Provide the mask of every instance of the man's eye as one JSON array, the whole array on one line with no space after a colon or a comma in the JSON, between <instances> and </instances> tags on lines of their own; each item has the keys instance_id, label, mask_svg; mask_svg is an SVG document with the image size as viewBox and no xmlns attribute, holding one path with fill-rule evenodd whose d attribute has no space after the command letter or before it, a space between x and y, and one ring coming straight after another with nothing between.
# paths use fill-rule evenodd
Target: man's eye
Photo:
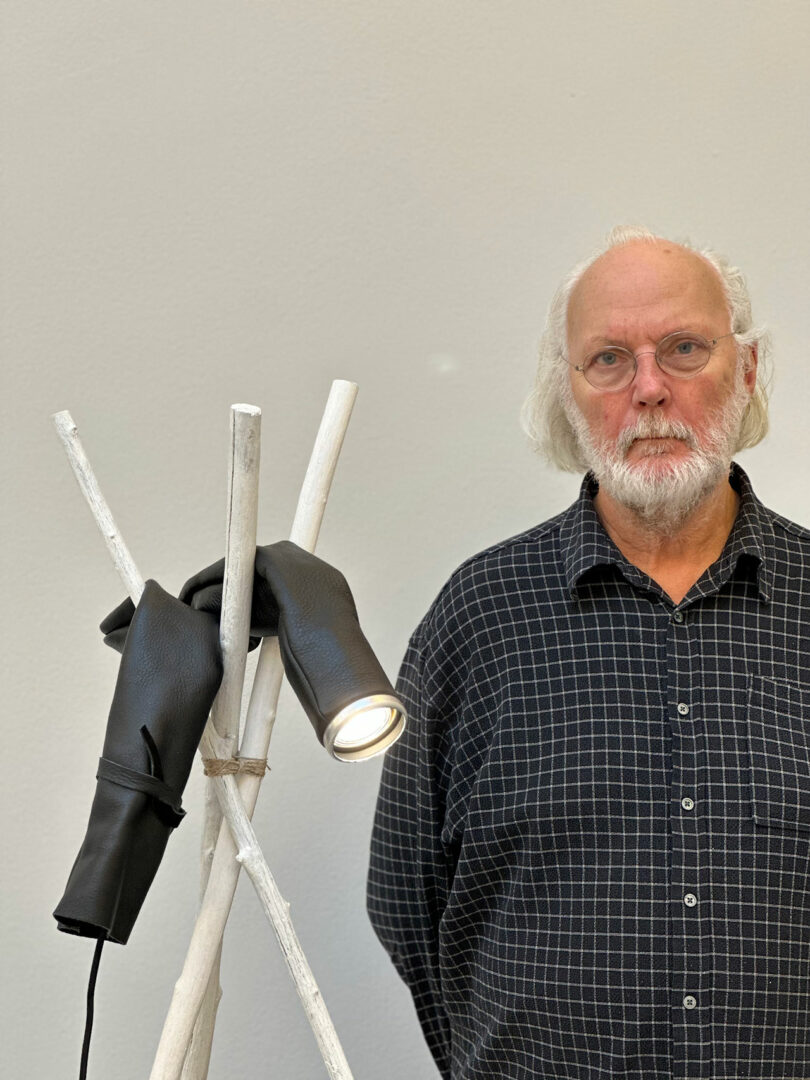
<instances>
[{"instance_id":1,"label":"man's eye","mask_svg":"<svg viewBox=\"0 0 810 1080\"><path fill-rule=\"evenodd\" d=\"M696 341L690 340L682 340L676 344L675 349L676 354L684 356L690 355L695 351L698 346Z\"/></svg>"},{"instance_id":2,"label":"man's eye","mask_svg":"<svg viewBox=\"0 0 810 1080\"><path fill-rule=\"evenodd\" d=\"M615 352L606 351L598 354L592 358L591 365L599 367L600 366L609 367L613 366L619 362L620 358Z\"/></svg>"}]
</instances>

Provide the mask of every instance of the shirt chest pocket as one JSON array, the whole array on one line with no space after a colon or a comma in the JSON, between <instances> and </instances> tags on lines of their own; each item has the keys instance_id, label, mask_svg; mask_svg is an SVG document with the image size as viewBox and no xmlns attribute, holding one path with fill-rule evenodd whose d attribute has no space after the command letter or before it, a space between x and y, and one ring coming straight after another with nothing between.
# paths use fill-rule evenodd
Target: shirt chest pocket
<instances>
[{"instance_id":1,"label":"shirt chest pocket","mask_svg":"<svg viewBox=\"0 0 810 1080\"><path fill-rule=\"evenodd\" d=\"M754 676L750 687L747 718L748 749L751 791L752 815L757 824L810 831L810 687Z\"/></svg>"}]
</instances>

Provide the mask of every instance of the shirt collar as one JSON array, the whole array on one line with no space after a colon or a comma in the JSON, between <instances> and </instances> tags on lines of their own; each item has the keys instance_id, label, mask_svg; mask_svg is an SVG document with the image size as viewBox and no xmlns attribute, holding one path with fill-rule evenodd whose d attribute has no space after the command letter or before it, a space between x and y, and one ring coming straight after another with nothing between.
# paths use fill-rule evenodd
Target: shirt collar
<instances>
[{"instance_id":1,"label":"shirt collar","mask_svg":"<svg viewBox=\"0 0 810 1080\"><path fill-rule=\"evenodd\" d=\"M729 481L740 496L740 506L731 532L719 560L710 568L711 572L699 590L703 595L720 587L738 569L748 569L756 581L761 600L769 601L771 590L771 571L767 562L768 536L772 529L767 510L755 495L748 476L735 461L731 467ZM563 515L560 532L561 547L567 588L575 595L580 581L586 573L600 566L615 566L623 571L630 568L628 561L607 534L594 507L593 498L598 490L598 484L591 472L583 478L578 499Z\"/></svg>"}]
</instances>

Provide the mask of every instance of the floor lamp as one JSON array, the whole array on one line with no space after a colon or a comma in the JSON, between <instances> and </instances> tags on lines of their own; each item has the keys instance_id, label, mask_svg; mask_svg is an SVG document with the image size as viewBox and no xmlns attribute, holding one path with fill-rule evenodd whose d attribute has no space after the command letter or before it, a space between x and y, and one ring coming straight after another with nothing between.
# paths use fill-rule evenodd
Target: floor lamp
<instances>
[{"instance_id":1,"label":"floor lamp","mask_svg":"<svg viewBox=\"0 0 810 1080\"><path fill-rule=\"evenodd\" d=\"M219 960L222 937L241 868L244 864L276 936L320 1050L328 1075L336 1080L349 1080L352 1074L321 995L294 930L287 905L278 890L250 822L263 778L283 671L277 638L264 638L253 682L242 741L238 746L239 717L246 662L256 536L261 413L254 405L232 406L226 532L226 555L220 631L224 676L200 745L208 779L201 859L201 903L183 969L177 981L151 1073L151 1080L203 1080L207 1075L216 1014L219 1001ZM307 552L315 547L329 490L357 390L356 384L338 380L333 383L301 490L290 539ZM400 734L406 718L397 698L372 696L354 703L320 727L319 737L331 755L345 761L361 760L385 750ZM53 419L81 489L98 524L120 576L135 604L143 590L143 581L108 509L68 411L56 414Z\"/></svg>"}]
</instances>

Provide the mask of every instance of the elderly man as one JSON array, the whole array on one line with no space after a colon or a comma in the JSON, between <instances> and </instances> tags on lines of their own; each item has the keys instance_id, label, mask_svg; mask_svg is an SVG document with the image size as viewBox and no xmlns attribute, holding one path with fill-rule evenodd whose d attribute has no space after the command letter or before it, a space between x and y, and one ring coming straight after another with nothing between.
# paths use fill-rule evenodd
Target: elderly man
<instances>
[{"instance_id":1,"label":"elderly man","mask_svg":"<svg viewBox=\"0 0 810 1080\"><path fill-rule=\"evenodd\" d=\"M586 470L578 501L553 519L470 558L452 575L411 638L398 683L411 723L385 762L372 840L368 901L372 924L414 999L421 1025L442 1077L456 1079L796 1080L810 1077L810 640L807 619L810 533L764 508L732 454L761 440L768 426L761 377L766 339L754 326L742 276L719 256L663 240L641 229L617 229L597 256L575 268L553 300L542 342L537 385L526 407L532 433L551 459L564 468Z\"/></svg>"}]
</instances>

